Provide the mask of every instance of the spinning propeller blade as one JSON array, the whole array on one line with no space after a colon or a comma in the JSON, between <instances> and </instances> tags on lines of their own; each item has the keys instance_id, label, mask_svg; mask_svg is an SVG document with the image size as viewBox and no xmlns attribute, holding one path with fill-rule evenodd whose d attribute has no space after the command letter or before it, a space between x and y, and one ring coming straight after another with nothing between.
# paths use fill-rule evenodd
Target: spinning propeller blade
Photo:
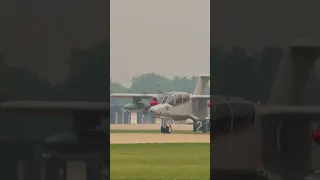
<instances>
[{"instance_id":1,"label":"spinning propeller blade","mask_svg":"<svg viewBox=\"0 0 320 180\"><path fill-rule=\"evenodd\" d=\"M162 96L163 96L164 93L161 89L160 91L160 87L161 86L157 85L157 91L156 89L157 98L156 96L158 103L160 101Z\"/></svg>"},{"instance_id":2,"label":"spinning propeller blade","mask_svg":"<svg viewBox=\"0 0 320 180\"><path fill-rule=\"evenodd\" d=\"M163 96L164 92L163 92L159 90L158 92L157 90L157 98L156 96L158 103L160 101L162 96Z\"/></svg>"}]
</instances>

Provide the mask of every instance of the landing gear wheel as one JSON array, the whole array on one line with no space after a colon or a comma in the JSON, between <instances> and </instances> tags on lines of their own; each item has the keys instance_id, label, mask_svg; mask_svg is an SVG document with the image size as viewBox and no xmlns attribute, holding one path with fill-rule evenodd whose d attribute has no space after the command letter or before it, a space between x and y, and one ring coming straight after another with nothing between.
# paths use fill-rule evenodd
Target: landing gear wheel
<instances>
[{"instance_id":1,"label":"landing gear wheel","mask_svg":"<svg viewBox=\"0 0 320 180\"><path fill-rule=\"evenodd\" d=\"M171 125L165 125L163 126L165 127L161 126L161 133L171 133L172 132L172 128Z\"/></svg>"},{"instance_id":2,"label":"landing gear wheel","mask_svg":"<svg viewBox=\"0 0 320 180\"><path fill-rule=\"evenodd\" d=\"M172 131L172 129L171 125L167 125L166 128L167 129L167 133L171 133Z\"/></svg>"}]
</instances>

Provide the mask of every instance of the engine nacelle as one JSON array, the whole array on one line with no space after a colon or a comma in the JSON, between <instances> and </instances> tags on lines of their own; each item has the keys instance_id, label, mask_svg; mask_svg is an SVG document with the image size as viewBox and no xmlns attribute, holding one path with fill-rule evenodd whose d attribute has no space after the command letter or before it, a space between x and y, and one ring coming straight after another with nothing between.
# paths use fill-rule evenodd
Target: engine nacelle
<instances>
[{"instance_id":1,"label":"engine nacelle","mask_svg":"<svg viewBox=\"0 0 320 180\"><path fill-rule=\"evenodd\" d=\"M186 120L187 125L188 124L193 124L193 120L189 118Z\"/></svg>"},{"instance_id":2,"label":"engine nacelle","mask_svg":"<svg viewBox=\"0 0 320 180\"><path fill-rule=\"evenodd\" d=\"M147 110L152 106L154 106L158 104L157 100L155 99L154 99L150 101L150 105L145 105L144 103L140 102L134 102L126 104L123 108L125 111L133 112L138 111Z\"/></svg>"},{"instance_id":3,"label":"engine nacelle","mask_svg":"<svg viewBox=\"0 0 320 180\"><path fill-rule=\"evenodd\" d=\"M140 111L143 110L146 106L144 103L138 102L136 103L129 103L127 104L122 108L126 111L132 112L136 111Z\"/></svg>"}]
</instances>

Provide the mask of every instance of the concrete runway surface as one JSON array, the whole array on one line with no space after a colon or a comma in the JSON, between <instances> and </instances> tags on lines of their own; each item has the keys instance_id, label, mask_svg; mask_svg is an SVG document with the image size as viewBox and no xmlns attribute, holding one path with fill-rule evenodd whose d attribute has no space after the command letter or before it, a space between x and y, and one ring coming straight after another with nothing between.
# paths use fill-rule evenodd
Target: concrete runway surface
<instances>
[{"instance_id":1,"label":"concrete runway surface","mask_svg":"<svg viewBox=\"0 0 320 180\"><path fill-rule=\"evenodd\" d=\"M188 143L210 143L210 134L161 134L159 131L159 134L153 133L110 133L110 144L126 144L147 143ZM124 130L160 130L160 124L112 124L109 129ZM172 124L173 131L178 130L188 130L192 131L192 125L180 124Z\"/></svg>"},{"instance_id":2,"label":"concrete runway surface","mask_svg":"<svg viewBox=\"0 0 320 180\"><path fill-rule=\"evenodd\" d=\"M159 130L160 132L160 124L110 124L110 129L115 130ZM193 127L193 125L189 124L171 124L173 130L188 130L192 131Z\"/></svg>"}]
</instances>

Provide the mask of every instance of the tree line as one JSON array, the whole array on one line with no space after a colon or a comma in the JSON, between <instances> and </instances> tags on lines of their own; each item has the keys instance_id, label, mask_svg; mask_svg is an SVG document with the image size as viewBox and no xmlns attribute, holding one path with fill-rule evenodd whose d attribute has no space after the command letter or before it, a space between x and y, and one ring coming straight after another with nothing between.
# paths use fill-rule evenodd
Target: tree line
<instances>
[{"instance_id":1,"label":"tree line","mask_svg":"<svg viewBox=\"0 0 320 180\"><path fill-rule=\"evenodd\" d=\"M266 102L278 70L283 54L283 50L279 48L267 47L258 52L255 52L251 54L247 54L244 50L239 47L236 47L228 51L218 47L213 47L211 50L210 64L211 82L211 93L221 95L242 97L248 100ZM172 79L152 73L147 73L136 77L132 77L131 86L127 88L122 85L111 80L110 88L111 92L130 93L156 93L157 85L163 92L174 91L182 91L192 93L199 77L195 76L189 78L185 77L175 77ZM124 103L128 101L120 101Z\"/></svg>"},{"instance_id":2,"label":"tree line","mask_svg":"<svg viewBox=\"0 0 320 180\"><path fill-rule=\"evenodd\" d=\"M70 53L70 58L66 61L69 69L69 73L64 82L53 84L49 82L46 78L40 76L36 73L20 67L11 66L6 63L6 53L0 54L0 101L13 100L76 100L99 101L107 101L109 98L109 92L128 93L154 93L174 91L182 91L192 93L198 79L198 76L188 77L179 77L169 78L153 73L147 73L132 78L131 87L126 87L109 79L109 71L107 70L110 66L109 42L104 41L85 49L76 49ZM269 95L281 61L284 56L284 49L272 47L267 47L255 52L247 52L239 46L229 50L214 46L211 50L210 64L211 68L211 93L216 94L241 97L253 101L258 101L265 103ZM305 94L306 103L315 104L320 101L320 95L319 95L320 85L317 76L319 71L316 66L310 75Z\"/></svg>"},{"instance_id":3,"label":"tree line","mask_svg":"<svg viewBox=\"0 0 320 180\"><path fill-rule=\"evenodd\" d=\"M161 94L167 92L177 91L181 91L189 93L192 93L195 87L198 80L198 77L194 76L190 77L180 77L176 76L171 79L161 75L153 73L145 73L138 76L133 77L131 81L131 86L127 88L124 86L111 80L110 87L110 92L113 93L144 93ZM130 99L125 100L121 99L111 99L111 104L116 105L122 105L131 101ZM211 92L207 91L207 95Z\"/></svg>"}]
</instances>

